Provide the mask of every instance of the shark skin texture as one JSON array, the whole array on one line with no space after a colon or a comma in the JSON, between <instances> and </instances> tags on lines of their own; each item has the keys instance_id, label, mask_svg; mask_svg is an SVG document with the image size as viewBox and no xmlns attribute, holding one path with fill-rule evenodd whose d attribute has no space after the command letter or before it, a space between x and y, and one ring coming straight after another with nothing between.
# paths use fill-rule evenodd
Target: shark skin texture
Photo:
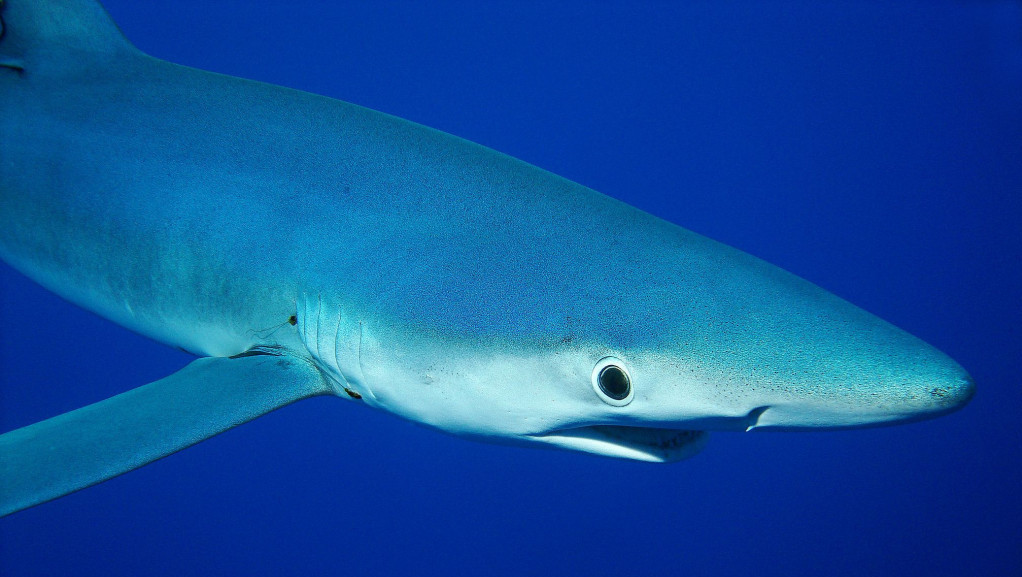
<instances>
[{"instance_id":1,"label":"shark skin texture","mask_svg":"<svg viewBox=\"0 0 1022 577\"><path fill-rule=\"evenodd\" d=\"M61 297L141 334L202 357L175 374L93 405L0 436L0 514L11 513L114 477L292 402L317 395L336 395L448 433L484 441L552 447L653 462L681 461L703 449L710 431L793 430L880 426L937 417L963 407L974 394L974 380L953 360L922 340L775 266L516 159L448 134L360 106L277 86L192 69L150 57L128 44L98 2L9 0L0 3L0 254L4 261Z\"/></svg>"}]
</instances>

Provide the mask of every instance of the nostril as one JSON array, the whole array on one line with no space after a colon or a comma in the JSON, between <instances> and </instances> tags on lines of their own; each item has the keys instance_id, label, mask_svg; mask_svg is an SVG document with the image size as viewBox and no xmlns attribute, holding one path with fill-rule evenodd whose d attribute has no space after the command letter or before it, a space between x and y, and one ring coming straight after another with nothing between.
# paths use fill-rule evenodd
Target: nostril
<instances>
[{"instance_id":1,"label":"nostril","mask_svg":"<svg viewBox=\"0 0 1022 577\"><path fill-rule=\"evenodd\" d=\"M751 410L746 417L747 426L746 428L746 432L753 430L758 425L759 417L771 407L768 406L761 406Z\"/></svg>"}]
</instances>

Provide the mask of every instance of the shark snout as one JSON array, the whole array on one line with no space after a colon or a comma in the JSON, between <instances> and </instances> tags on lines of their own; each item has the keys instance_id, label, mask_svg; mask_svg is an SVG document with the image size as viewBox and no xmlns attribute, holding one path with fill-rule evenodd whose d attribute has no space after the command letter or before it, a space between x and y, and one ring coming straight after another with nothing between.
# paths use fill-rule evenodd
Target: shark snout
<instances>
[{"instance_id":1,"label":"shark snout","mask_svg":"<svg viewBox=\"0 0 1022 577\"><path fill-rule=\"evenodd\" d=\"M953 412L965 406L974 397L976 385L972 376L953 360L941 354L941 360L922 365L911 364L898 371L889 370L879 371L871 377L863 375L861 379L853 382L839 382L794 394L758 406L748 413L748 430L759 429L787 430L815 428L850 428L896 424L929 419Z\"/></svg>"},{"instance_id":2,"label":"shark snout","mask_svg":"<svg viewBox=\"0 0 1022 577\"><path fill-rule=\"evenodd\" d=\"M976 385L973 377L962 369L962 374L955 381L944 386L938 386L933 388L929 391L931 399L938 408L940 413L949 412L962 408L972 399L975 394Z\"/></svg>"}]
</instances>

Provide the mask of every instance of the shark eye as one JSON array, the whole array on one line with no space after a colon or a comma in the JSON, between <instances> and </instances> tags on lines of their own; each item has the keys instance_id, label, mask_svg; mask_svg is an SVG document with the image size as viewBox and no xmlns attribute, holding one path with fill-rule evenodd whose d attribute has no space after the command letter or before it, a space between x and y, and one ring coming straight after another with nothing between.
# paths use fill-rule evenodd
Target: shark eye
<instances>
[{"instance_id":1,"label":"shark eye","mask_svg":"<svg viewBox=\"0 0 1022 577\"><path fill-rule=\"evenodd\" d=\"M633 395L630 378L623 362L615 357L605 357L598 362L593 370L592 383L594 389L603 401L613 406L625 406L631 402Z\"/></svg>"}]
</instances>

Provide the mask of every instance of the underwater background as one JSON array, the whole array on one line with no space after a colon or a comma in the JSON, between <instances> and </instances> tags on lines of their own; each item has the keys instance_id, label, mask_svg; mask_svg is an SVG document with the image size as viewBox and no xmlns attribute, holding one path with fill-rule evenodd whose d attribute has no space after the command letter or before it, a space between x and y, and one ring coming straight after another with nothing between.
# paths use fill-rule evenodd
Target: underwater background
<instances>
[{"instance_id":1,"label":"underwater background","mask_svg":"<svg viewBox=\"0 0 1022 577\"><path fill-rule=\"evenodd\" d=\"M1022 575L1022 27L1022 4L1015 2L377 2L373 3L107 0L106 6L129 39L146 52L175 62L329 95L442 129L518 157L786 268L915 334L953 356L975 376L978 390L970 406L948 417L899 427L835 432L714 434L702 455L674 465L653 465L554 451L477 444L432 431L333 397L303 401L111 481L0 520L0 575L279 575L283 574L544 575ZM128 332L57 298L0 264L0 430L24 426L163 377L192 358Z\"/></svg>"}]
</instances>

